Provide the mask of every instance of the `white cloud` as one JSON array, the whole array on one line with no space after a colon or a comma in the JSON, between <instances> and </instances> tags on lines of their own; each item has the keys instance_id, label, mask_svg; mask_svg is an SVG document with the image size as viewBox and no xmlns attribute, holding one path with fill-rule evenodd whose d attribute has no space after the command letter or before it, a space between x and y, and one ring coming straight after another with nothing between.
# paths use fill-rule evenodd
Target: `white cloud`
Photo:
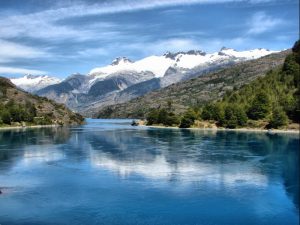
<instances>
[{"instance_id":1,"label":"white cloud","mask_svg":"<svg viewBox=\"0 0 300 225\"><path fill-rule=\"evenodd\" d=\"M182 32L177 34L177 38L172 38L150 42L147 37L138 36L130 36L129 32L124 32L124 28L117 24L110 22L100 22L81 25L72 23L72 18L94 15L99 15L150 9L174 6L198 4L215 4L235 2L241 2L257 4L277 0L162 0L133 0L115 1L111 0L104 3L100 1L96 4L88 4L84 1L80 1L67 5L68 3L62 6L34 13L13 15L0 18L0 50L0 63L12 62L17 59L28 59L45 58L49 59L55 55L50 53L50 48L37 48L15 43L7 40L14 38L33 38L57 49L57 47L53 41L59 41L62 43L69 41L97 41L100 45L92 48L75 52L64 53L63 58L98 56L110 55L111 51L117 54L123 54L122 51L126 52L141 51L144 55L157 54L161 54L167 51L183 51L193 49L215 50L220 44L226 42L216 39L212 40L205 39L197 40L192 36L201 36L203 33L199 31L191 32ZM271 29L280 23L280 20L272 18L263 13L255 15L252 19L249 30L249 34L256 34ZM21 68L1 67L3 71L10 71L24 73L37 73L39 74L44 71L23 69ZM119 40L131 40L131 44L123 43ZM131 30L133 25L127 25L126 29ZM62 57L57 53L55 59ZM70 25L65 21L71 21Z\"/></svg>"},{"instance_id":2,"label":"white cloud","mask_svg":"<svg viewBox=\"0 0 300 225\"><path fill-rule=\"evenodd\" d=\"M78 54L80 57L84 57L99 56L105 56L109 55L109 51L105 48L101 48L102 47L98 48L89 48L82 50L78 51L76 56L74 57L78 57Z\"/></svg>"},{"instance_id":3,"label":"white cloud","mask_svg":"<svg viewBox=\"0 0 300 225\"><path fill-rule=\"evenodd\" d=\"M23 58L30 59L32 58L45 57L49 55L44 51L31 47L23 45L8 41L2 40L0 38L0 50L1 48L0 55L0 63L9 62L15 59L19 58Z\"/></svg>"},{"instance_id":4,"label":"white cloud","mask_svg":"<svg viewBox=\"0 0 300 225\"><path fill-rule=\"evenodd\" d=\"M123 46L123 48L141 51L142 52L146 55L159 55L164 53L167 51L174 52L181 51L185 51L195 49L199 49L199 45L196 41L192 39L178 38L172 38L174 39L161 40L153 42L138 42ZM122 46L119 47L122 48Z\"/></svg>"},{"instance_id":5,"label":"white cloud","mask_svg":"<svg viewBox=\"0 0 300 225\"><path fill-rule=\"evenodd\" d=\"M21 68L10 67L6 67L0 66L0 74L6 75L17 74L27 74L38 75L42 75L48 73L45 71L37 70Z\"/></svg>"},{"instance_id":6,"label":"white cloud","mask_svg":"<svg viewBox=\"0 0 300 225\"><path fill-rule=\"evenodd\" d=\"M216 4L234 2L240 2L255 3L268 2L271 0L191 0L151 0L153 1L145 0L126 0L124 1L115 1L93 4L88 4L81 2L71 4L68 6L64 5L64 7L54 9L50 9L35 13L20 15L9 16L0 20L0 35L2 38L25 37L42 38L48 40L54 39L55 40L64 40L69 39L82 41L85 40L96 39L102 36L101 31L106 30L110 31L110 28L114 28L118 25L110 23L97 23L98 28L93 27L83 26L71 27L58 22L67 19L77 17L108 14L141 10L173 6L199 4Z\"/></svg>"},{"instance_id":7,"label":"white cloud","mask_svg":"<svg viewBox=\"0 0 300 225\"><path fill-rule=\"evenodd\" d=\"M162 55L168 51L173 52L193 50L201 50L206 52L211 53L219 51L223 46L233 48L239 50L248 50L253 48L253 46L261 47L265 47L267 46L265 42L259 42L255 39L248 37L240 37L224 39L218 38L202 38L182 38L166 39L153 42L146 41L144 42L136 42L131 44L125 45L120 45L116 44L114 45L106 46L108 51L112 56L116 57L124 55L129 56L132 52L134 53L132 56L136 55L136 53L142 57L146 57L150 55ZM279 48L275 50L281 50Z\"/></svg>"},{"instance_id":8,"label":"white cloud","mask_svg":"<svg viewBox=\"0 0 300 225\"><path fill-rule=\"evenodd\" d=\"M285 24L285 21L281 19L277 18L272 18L274 17L269 16L264 12L256 12L252 17L249 23L248 22L249 28L247 34L260 34L268 31L273 29L278 26L281 25Z\"/></svg>"}]
</instances>

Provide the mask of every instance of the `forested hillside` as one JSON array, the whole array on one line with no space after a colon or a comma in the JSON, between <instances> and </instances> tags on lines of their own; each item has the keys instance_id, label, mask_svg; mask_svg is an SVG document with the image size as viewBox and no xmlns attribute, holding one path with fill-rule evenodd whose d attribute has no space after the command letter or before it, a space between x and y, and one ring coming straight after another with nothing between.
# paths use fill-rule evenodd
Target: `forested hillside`
<instances>
[{"instance_id":1,"label":"forested hillside","mask_svg":"<svg viewBox=\"0 0 300 225\"><path fill-rule=\"evenodd\" d=\"M298 40L292 49L292 53L287 56L282 67L268 71L265 77L260 77L236 90L228 91L221 100L200 106L192 107L182 115L178 116L173 113L170 104L168 110L164 109L154 109L149 112L147 118L149 125L156 124L173 125L177 125L184 128L195 126L195 121L207 121L218 126L229 128L245 127L262 128L283 128L292 123L299 123L300 109L300 94L299 90L300 86L300 43Z\"/></svg>"},{"instance_id":2,"label":"forested hillside","mask_svg":"<svg viewBox=\"0 0 300 225\"><path fill-rule=\"evenodd\" d=\"M83 117L78 114L74 113L61 104L58 104L53 101L46 98L39 97L20 90L6 78L0 77L0 126L17 126L40 125L48 125L52 124L63 125L72 125L79 124L83 123Z\"/></svg>"}]
</instances>

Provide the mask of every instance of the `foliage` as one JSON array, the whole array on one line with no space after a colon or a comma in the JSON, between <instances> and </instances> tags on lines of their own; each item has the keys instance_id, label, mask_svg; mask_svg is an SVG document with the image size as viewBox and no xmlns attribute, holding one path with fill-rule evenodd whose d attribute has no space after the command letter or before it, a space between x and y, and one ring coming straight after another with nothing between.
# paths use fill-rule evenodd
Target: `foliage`
<instances>
[{"instance_id":1,"label":"foliage","mask_svg":"<svg viewBox=\"0 0 300 225\"><path fill-rule=\"evenodd\" d=\"M274 108L273 111L270 121L268 125L268 128L278 128L282 126L287 125L288 121L288 118L286 114L283 110L282 108L277 106L277 107Z\"/></svg>"},{"instance_id":2,"label":"foliage","mask_svg":"<svg viewBox=\"0 0 300 225\"><path fill-rule=\"evenodd\" d=\"M162 124L166 126L177 126L180 122L180 118L168 109L152 109L148 114L146 118L147 120L147 125Z\"/></svg>"},{"instance_id":3,"label":"foliage","mask_svg":"<svg viewBox=\"0 0 300 225\"><path fill-rule=\"evenodd\" d=\"M211 103L204 106L201 114L201 118L204 120L208 120L221 121L219 122L223 121L224 117L224 109L222 104L218 103Z\"/></svg>"},{"instance_id":4,"label":"foliage","mask_svg":"<svg viewBox=\"0 0 300 225\"><path fill-rule=\"evenodd\" d=\"M257 93L254 98L247 113L248 117L251 119L256 120L265 118L270 112L271 107L271 103L268 95L266 92L262 91L262 92Z\"/></svg>"},{"instance_id":5,"label":"foliage","mask_svg":"<svg viewBox=\"0 0 300 225\"><path fill-rule=\"evenodd\" d=\"M34 106L34 105L29 102L26 102L25 106L20 104L15 103L12 99L5 104L1 104L0 107L0 121L5 124L10 124L13 122L33 122L33 120L36 115L36 110Z\"/></svg>"},{"instance_id":6,"label":"foliage","mask_svg":"<svg viewBox=\"0 0 300 225\"><path fill-rule=\"evenodd\" d=\"M247 116L244 110L241 106L232 104L228 105L227 105L224 110L224 118L221 122L220 120L221 125L222 125L227 128L236 128L240 126L244 126L247 122Z\"/></svg>"},{"instance_id":7,"label":"foliage","mask_svg":"<svg viewBox=\"0 0 300 225\"><path fill-rule=\"evenodd\" d=\"M187 128L191 127L194 123L194 122L197 118L198 117L196 112L194 110L190 109L183 115L182 119L181 117L180 128Z\"/></svg>"},{"instance_id":8,"label":"foliage","mask_svg":"<svg viewBox=\"0 0 300 225\"><path fill-rule=\"evenodd\" d=\"M232 91L227 92L221 101L207 104L202 109L201 118L204 120L212 120L216 121L218 125L230 128L234 128L240 126L245 126L248 118L254 121L259 120L269 123L267 127L276 128L287 125L289 121L294 122L300 122L299 115L300 117L300 90L299 92L300 84L300 43L298 40L293 48L293 52L287 56L282 67L276 70L270 70L265 77L258 78L250 83Z\"/></svg>"}]
</instances>

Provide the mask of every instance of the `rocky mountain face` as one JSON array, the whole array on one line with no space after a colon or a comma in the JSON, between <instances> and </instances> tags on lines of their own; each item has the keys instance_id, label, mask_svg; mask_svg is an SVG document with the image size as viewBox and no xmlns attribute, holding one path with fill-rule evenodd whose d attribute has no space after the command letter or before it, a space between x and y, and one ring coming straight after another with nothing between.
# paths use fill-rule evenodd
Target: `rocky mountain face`
<instances>
[{"instance_id":1,"label":"rocky mountain face","mask_svg":"<svg viewBox=\"0 0 300 225\"><path fill-rule=\"evenodd\" d=\"M71 111L62 104L55 103L54 101L46 98L33 95L18 88L8 79L0 76L0 125L12 125L21 124L21 122L26 122L26 124L33 125L41 124L44 125L48 124L67 125L74 125L83 124L84 118L80 115Z\"/></svg>"},{"instance_id":2,"label":"rocky mountain face","mask_svg":"<svg viewBox=\"0 0 300 225\"><path fill-rule=\"evenodd\" d=\"M174 113L183 113L188 107L200 105L223 97L226 92L242 86L249 83L255 79L264 76L269 69L274 69L282 66L285 58L290 51L290 50L281 52L276 53L260 58L232 65L227 68L204 74L200 73L201 77L194 73L194 78L185 81L170 85L162 89L156 88L160 85L158 79L152 82L148 81L148 85L160 90L157 90L131 100L125 103L108 106L104 107L94 108L87 113L91 116L102 118L144 118L146 113L152 108L168 107L171 103ZM125 94L128 91L134 92L131 87L121 93ZM143 85L142 83L138 85Z\"/></svg>"},{"instance_id":3,"label":"rocky mountain face","mask_svg":"<svg viewBox=\"0 0 300 225\"><path fill-rule=\"evenodd\" d=\"M233 49L226 48L222 48L219 52L208 54L204 52L192 50L187 52L167 53L161 56L150 56L134 62L126 57L121 57L117 58L109 65L102 67L92 69L88 75L75 74L60 82L52 84L43 88L32 91L35 93L65 104L72 109L85 115L89 115L97 110L106 106L125 102L148 93L182 81L188 80L232 65L241 62L256 59L273 53L275 52L264 49L256 49L248 51L237 51Z\"/></svg>"}]
</instances>

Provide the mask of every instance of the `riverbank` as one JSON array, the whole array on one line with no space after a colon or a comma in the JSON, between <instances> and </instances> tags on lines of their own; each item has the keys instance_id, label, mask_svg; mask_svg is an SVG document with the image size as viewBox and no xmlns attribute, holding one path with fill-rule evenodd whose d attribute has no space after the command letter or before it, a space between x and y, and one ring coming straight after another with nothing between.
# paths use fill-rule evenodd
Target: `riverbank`
<instances>
[{"instance_id":1,"label":"riverbank","mask_svg":"<svg viewBox=\"0 0 300 225\"><path fill-rule=\"evenodd\" d=\"M290 124L284 129L265 129L262 127L245 127L230 129L231 128L218 127L215 123L211 123L206 121L195 121L194 125L192 127L188 128L181 128L177 126L165 126L161 124L151 125L147 125L145 120L134 120L137 125L137 126L141 126L153 128L168 129L177 129L194 130L198 130L219 131L229 131L250 132L254 132L275 133L290 133L299 134L300 132L300 128L299 124L293 123L295 124Z\"/></svg>"},{"instance_id":2,"label":"riverbank","mask_svg":"<svg viewBox=\"0 0 300 225\"><path fill-rule=\"evenodd\" d=\"M222 128L185 128L173 127L169 127L157 125L153 125L149 126L145 125L138 125L152 128L167 129L175 129L192 130L196 130L215 131L230 131L249 132L254 132L273 133L287 133L300 134L299 130L291 130L273 129L268 129L270 130L264 129L246 128L238 128L234 129Z\"/></svg>"},{"instance_id":3,"label":"riverbank","mask_svg":"<svg viewBox=\"0 0 300 225\"><path fill-rule=\"evenodd\" d=\"M0 127L0 130L6 130L15 129L13 130L17 129L21 129L34 128L39 128L54 127L61 127L61 125L58 125L54 124L52 125L40 125L24 126L6 126Z\"/></svg>"}]
</instances>

